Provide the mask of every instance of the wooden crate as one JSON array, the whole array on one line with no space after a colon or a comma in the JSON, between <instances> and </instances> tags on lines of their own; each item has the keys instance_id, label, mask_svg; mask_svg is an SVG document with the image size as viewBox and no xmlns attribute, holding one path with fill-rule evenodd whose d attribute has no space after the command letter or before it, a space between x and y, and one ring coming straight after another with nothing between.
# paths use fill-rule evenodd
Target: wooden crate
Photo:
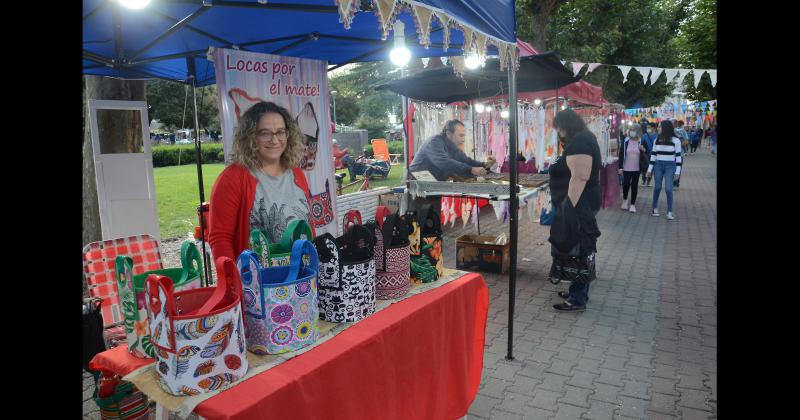
<instances>
[{"instance_id":1,"label":"wooden crate","mask_svg":"<svg viewBox=\"0 0 800 420\"><path fill-rule=\"evenodd\" d=\"M508 272L510 259L510 245L507 241L504 245L496 245L497 236L485 235L460 235L456 240L456 268L462 270L478 272L497 273L503 274Z\"/></svg>"}]
</instances>

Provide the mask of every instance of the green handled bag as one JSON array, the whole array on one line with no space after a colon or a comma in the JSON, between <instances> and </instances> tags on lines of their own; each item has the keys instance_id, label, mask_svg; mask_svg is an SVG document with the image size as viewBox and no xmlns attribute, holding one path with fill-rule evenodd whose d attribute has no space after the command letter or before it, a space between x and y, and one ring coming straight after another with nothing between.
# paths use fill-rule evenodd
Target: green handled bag
<instances>
[{"instance_id":1,"label":"green handled bag","mask_svg":"<svg viewBox=\"0 0 800 420\"><path fill-rule=\"evenodd\" d=\"M439 274L435 264L425 251L434 246L430 244L426 244L421 247L422 254L419 256L412 256L410 264L411 268L411 279L415 284L428 283L438 280Z\"/></svg>"},{"instance_id":2,"label":"green handled bag","mask_svg":"<svg viewBox=\"0 0 800 420\"><path fill-rule=\"evenodd\" d=\"M263 230L255 229L251 231L249 245L249 249L255 253L260 260L259 262L263 267L282 266L286 266L290 265L290 257L292 253L292 246L296 240L305 239L311 241L314 239L310 225L304 220L294 220L288 224L287 229L283 232L280 243L270 243L269 238Z\"/></svg>"},{"instance_id":3,"label":"green handled bag","mask_svg":"<svg viewBox=\"0 0 800 420\"><path fill-rule=\"evenodd\" d=\"M201 256L195 244L188 240L183 242L181 249L181 267L149 271L134 276L134 263L133 258L121 255L117 256L115 261L117 286L124 322L128 351L136 357L145 358L154 357L154 349L148 333L147 316L145 302L145 282L148 275L153 274L166 276L172 280L176 291L189 290L202 287L203 277L203 269Z\"/></svg>"}]
</instances>

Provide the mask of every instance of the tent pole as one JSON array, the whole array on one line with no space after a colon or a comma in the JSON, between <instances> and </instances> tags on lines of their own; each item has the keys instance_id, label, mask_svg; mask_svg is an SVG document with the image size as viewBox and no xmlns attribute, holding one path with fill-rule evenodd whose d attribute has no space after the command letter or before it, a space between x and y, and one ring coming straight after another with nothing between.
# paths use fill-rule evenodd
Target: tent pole
<instances>
[{"instance_id":1,"label":"tent pole","mask_svg":"<svg viewBox=\"0 0 800 420\"><path fill-rule=\"evenodd\" d=\"M198 111L196 97L196 75L194 59L187 57L187 63L189 68L193 91L193 102L195 137L195 150L200 202L200 217L199 217L201 232L202 254L203 266L205 281L204 287L208 286L211 279L210 261L207 254L205 236L206 227L202 215L202 204L205 203L201 156L201 149L199 135L199 126Z\"/></svg>"},{"instance_id":2,"label":"tent pole","mask_svg":"<svg viewBox=\"0 0 800 420\"><path fill-rule=\"evenodd\" d=\"M510 181L511 186L510 195L510 257L509 280L509 307L507 360L514 360L513 353L513 326L515 302L517 269L518 221L518 209L519 205L517 197L518 173L518 162L517 158L518 142L518 126L516 73L514 66L513 59L508 64L509 105L510 109L509 145Z\"/></svg>"}]
</instances>

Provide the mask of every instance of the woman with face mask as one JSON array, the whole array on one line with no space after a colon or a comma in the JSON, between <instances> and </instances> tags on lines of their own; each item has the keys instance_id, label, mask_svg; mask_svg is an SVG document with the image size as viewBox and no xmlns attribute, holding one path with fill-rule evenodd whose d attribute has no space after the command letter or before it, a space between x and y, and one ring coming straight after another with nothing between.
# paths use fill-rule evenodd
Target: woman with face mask
<instances>
[{"instance_id":1,"label":"woman with face mask","mask_svg":"<svg viewBox=\"0 0 800 420\"><path fill-rule=\"evenodd\" d=\"M645 145L645 142L641 141L641 130L639 126L635 125L629 129L628 135L619 151L619 174L623 176L623 203L621 209L628 210L632 213L636 212L635 204L638 191L638 182L640 173L647 169L648 155L648 151ZM628 198L629 189L631 193L630 204Z\"/></svg>"},{"instance_id":2,"label":"woman with face mask","mask_svg":"<svg viewBox=\"0 0 800 420\"><path fill-rule=\"evenodd\" d=\"M667 220L673 220L673 181L680 178L682 162L682 157L681 140L675 135L673 124L666 120L661 122L661 128L658 139L653 149L647 174L648 178L655 171L655 180L652 211L652 216L656 217L660 216L658 208L658 203L662 185L662 179L664 181L668 205Z\"/></svg>"},{"instance_id":3,"label":"woman with face mask","mask_svg":"<svg viewBox=\"0 0 800 420\"><path fill-rule=\"evenodd\" d=\"M584 311L588 300L589 282L595 279L595 265L596 239L600 236L595 217L601 206L601 193L599 179L601 163L600 149L596 137L587 128L583 120L575 111L568 109L557 113L552 123L563 146L563 153L549 168L552 205L557 208L550 231L551 253L553 260L549 276L552 283L557 283L564 279L571 282L568 292L559 292L559 296L566 300L562 303L554 305L555 310L570 312Z\"/></svg>"}]
</instances>

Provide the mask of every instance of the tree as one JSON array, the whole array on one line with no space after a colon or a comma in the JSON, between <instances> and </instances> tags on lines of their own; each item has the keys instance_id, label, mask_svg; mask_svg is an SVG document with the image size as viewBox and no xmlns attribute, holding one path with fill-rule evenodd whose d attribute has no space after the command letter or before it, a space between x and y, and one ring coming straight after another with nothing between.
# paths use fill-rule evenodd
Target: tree
<instances>
[{"instance_id":1,"label":"tree","mask_svg":"<svg viewBox=\"0 0 800 420\"><path fill-rule=\"evenodd\" d=\"M149 114L150 119L157 119L171 130L186 128L194 128L193 92L191 86L176 82L158 79L151 79L146 82L146 90L148 105L150 105ZM220 128L216 84L197 89L197 101L199 128L218 131Z\"/></svg>"},{"instance_id":2,"label":"tree","mask_svg":"<svg viewBox=\"0 0 800 420\"><path fill-rule=\"evenodd\" d=\"M687 7L687 17L682 23L678 31L679 35L673 41L679 55L680 61L690 68L717 69L716 26L716 0L696 0ZM695 89L693 76L686 79L684 87L688 97L695 100L706 100L716 98L716 89L711 83L709 76L704 75L697 89Z\"/></svg>"},{"instance_id":3,"label":"tree","mask_svg":"<svg viewBox=\"0 0 800 420\"><path fill-rule=\"evenodd\" d=\"M394 110L399 120L402 116L402 102L400 96L388 91L375 91L374 86L384 83L395 78L399 77L399 71L389 62L383 61L356 64L349 66L348 69L330 78L329 83L331 89L339 93L336 99L337 122L346 124L353 123L359 128L368 130L370 138L380 138L385 137L385 132L389 125L388 114Z\"/></svg>"},{"instance_id":4,"label":"tree","mask_svg":"<svg viewBox=\"0 0 800 420\"><path fill-rule=\"evenodd\" d=\"M567 0L520 0L516 3L517 27L518 36L522 39L528 39L533 47L540 52L544 52L548 51L548 36L547 27L552 15L559 7L567 2Z\"/></svg>"},{"instance_id":5,"label":"tree","mask_svg":"<svg viewBox=\"0 0 800 420\"><path fill-rule=\"evenodd\" d=\"M676 36L680 23L685 17L688 0L663 0L655 2L648 0L572 0L564 3L555 2L547 23L545 36L534 33L530 35L534 42L537 37L552 41L550 49L556 51L563 60L669 68L676 67L679 61L676 47L669 41ZM627 82L622 85L622 76L617 68L602 66L586 77L587 82L603 85L605 98L612 102L618 102L629 106L636 102L641 102L643 106L658 105L674 88L667 84L664 76L648 85L634 69L629 73ZM526 5L525 13L530 14L538 7L545 12L550 2L528 0L520 3ZM533 28L533 16L517 19L523 22L527 19Z\"/></svg>"}]
</instances>

